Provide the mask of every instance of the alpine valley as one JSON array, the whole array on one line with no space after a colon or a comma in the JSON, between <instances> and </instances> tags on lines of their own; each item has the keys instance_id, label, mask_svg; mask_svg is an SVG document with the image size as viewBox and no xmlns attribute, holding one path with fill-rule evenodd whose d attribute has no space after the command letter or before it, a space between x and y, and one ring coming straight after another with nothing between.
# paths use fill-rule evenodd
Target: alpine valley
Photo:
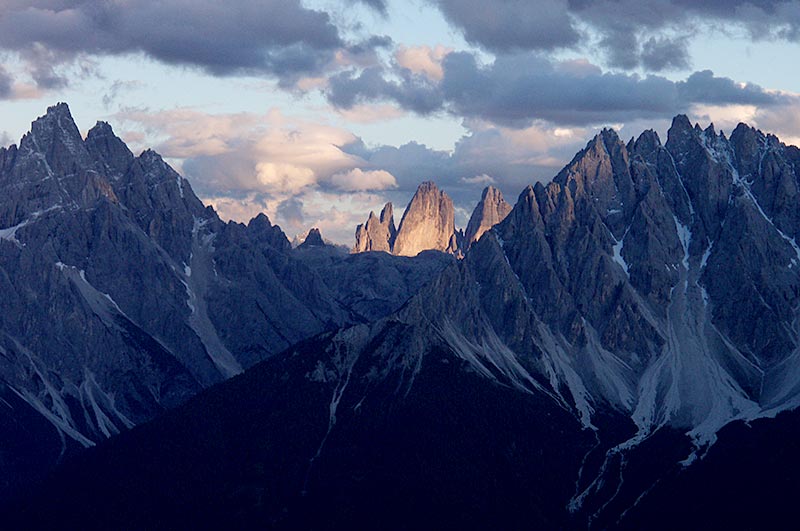
<instances>
[{"instance_id":1,"label":"alpine valley","mask_svg":"<svg viewBox=\"0 0 800 531\"><path fill-rule=\"evenodd\" d=\"M297 248L263 213L246 224L224 222L195 196L189 183L152 150L135 157L106 123L99 123L82 138L65 103L38 119L17 146L0 150L0 496L6 502L0 518L11 529L778 529L794 519L800 473L800 150L741 123L729 136L675 116L665 144L653 130L624 143L613 130L603 130L550 182L523 189L513 206L493 187L486 188L464 232L455 227L453 201L432 182L423 182L396 227L391 202L356 228L352 253L327 243L315 228Z\"/></svg>"}]
</instances>

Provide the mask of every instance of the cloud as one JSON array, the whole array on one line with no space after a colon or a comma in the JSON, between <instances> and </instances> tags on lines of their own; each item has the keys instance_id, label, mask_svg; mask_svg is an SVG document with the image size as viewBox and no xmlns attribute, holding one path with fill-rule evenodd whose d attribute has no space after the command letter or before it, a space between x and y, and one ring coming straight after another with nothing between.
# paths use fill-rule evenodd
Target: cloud
<instances>
[{"instance_id":1,"label":"cloud","mask_svg":"<svg viewBox=\"0 0 800 531\"><path fill-rule=\"evenodd\" d=\"M685 101L692 103L714 104L719 105L729 104L738 105L764 105L768 106L785 102L789 97L767 91L755 84L744 84L736 83L729 78L715 77L712 71L705 70L693 73L684 83L679 83L680 95Z\"/></svg>"},{"instance_id":2,"label":"cloud","mask_svg":"<svg viewBox=\"0 0 800 531\"><path fill-rule=\"evenodd\" d=\"M651 37L642 43L641 54L641 63L647 69L652 71L675 70L687 70L690 66L690 62L688 48L688 39L681 37L674 38L664 37Z\"/></svg>"},{"instance_id":3,"label":"cloud","mask_svg":"<svg viewBox=\"0 0 800 531\"><path fill-rule=\"evenodd\" d=\"M407 69L401 69L395 73L398 80L387 79L384 67L375 66L361 71L350 70L336 74L330 78L326 94L329 101L337 107L348 109L366 103L389 100L395 102L405 109L424 115L440 110L444 102L438 85L425 76L416 74Z\"/></svg>"},{"instance_id":4,"label":"cloud","mask_svg":"<svg viewBox=\"0 0 800 531\"><path fill-rule=\"evenodd\" d=\"M395 60L400 67L407 69L413 73L419 75L423 75L433 81L441 81L444 76L442 62L446 55L453 51L452 49L439 45L435 47L425 46L408 47L400 45L395 53Z\"/></svg>"},{"instance_id":5,"label":"cloud","mask_svg":"<svg viewBox=\"0 0 800 531\"><path fill-rule=\"evenodd\" d=\"M35 84L28 82L19 82L18 72L14 71L10 71L2 64L0 64L0 101L5 100L15 100L36 99L42 97L42 92Z\"/></svg>"},{"instance_id":6,"label":"cloud","mask_svg":"<svg viewBox=\"0 0 800 531\"><path fill-rule=\"evenodd\" d=\"M167 158L181 160L183 170L201 194L211 196L225 195L243 197L251 193L262 194L269 198L283 200L313 186L332 186L329 179L336 174L344 174L365 162L339 148L358 140L350 131L329 125L290 117L275 108L265 114L249 113L209 114L193 109L184 108L167 111L152 111L145 109L127 109L116 114L115 118L127 129L142 132L153 146Z\"/></svg>"},{"instance_id":7,"label":"cloud","mask_svg":"<svg viewBox=\"0 0 800 531\"><path fill-rule=\"evenodd\" d=\"M470 184L478 184L487 185L491 184L496 183L496 180L492 177L486 174L480 174L482 175L477 175L473 177L462 177L461 181Z\"/></svg>"},{"instance_id":8,"label":"cloud","mask_svg":"<svg viewBox=\"0 0 800 531\"><path fill-rule=\"evenodd\" d=\"M287 193L296 193L308 186L316 182L314 171L309 168L286 163L262 162L258 162L255 167L256 171L256 177L259 184L272 191Z\"/></svg>"},{"instance_id":9,"label":"cloud","mask_svg":"<svg viewBox=\"0 0 800 531\"><path fill-rule=\"evenodd\" d=\"M377 12L382 15L386 16L388 12L387 0L348 0L348 2L352 4L356 4L360 3L372 8Z\"/></svg>"},{"instance_id":10,"label":"cloud","mask_svg":"<svg viewBox=\"0 0 800 531\"><path fill-rule=\"evenodd\" d=\"M652 71L686 69L689 65L688 41L702 32L744 30L754 39L778 39L797 41L800 36L800 3L792 0L716 0L700 2L689 0L546 0L538 3L521 0L500 0L489 3L478 0L428 0L437 6L450 23L461 31L468 42L495 53L506 53L524 51L580 50L599 47L613 67L627 69L643 68Z\"/></svg>"},{"instance_id":11,"label":"cloud","mask_svg":"<svg viewBox=\"0 0 800 531\"><path fill-rule=\"evenodd\" d=\"M479 0L439 0L435 2L449 21L463 31L465 39L470 43L479 45L496 52L506 52L524 50L550 50L575 46L580 42L580 35L569 15L567 0L547 0L532 2L525 0L501 0L493 2L486 2Z\"/></svg>"},{"instance_id":12,"label":"cloud","mask_svg":"<svg viewBox=\"0 0 800 531\"><path fill-rule=\"evenodd\" d=\"M393 104L365 104L361 105L356 105L350 108L339 108L335 110L348 122L364 124L383 123L400 118L407 114L404 110Z\"/></svg>"},{"instance_id":13,"label":"cloud","mask_svg":"<svg viewBox=\"0 0 800 531\"><path fill-rule=\"evenodd\" d=\"M767 91L755 84L740 84L728 78L718 77L708 70L693 73L685 81L673 81L661 76L606 72L586 61L552 61L538 54L500 55L489 65L480 64L475 54L467 52L452 52L444 56L442 62L443 75L439 83L426 76L413 74L406 68L390 71L375 67L359 72L341 72L331 81L327 95L333 105L344 109L368 103L393 102L405 109L423 115L444 111L460 117L473 118L516 127L526 127L536 120L546 120L556 124L577 125L622 122L645 118L666 118L687 110L694 104L751 104L765 106L777 105L786 100L786 95Z\"/></svg>"},{"instance_id":14,"label":"cloud","mask_svg":"<svg viewBox=\"0 0 800 531\"><path fill-rule=\"evenodd\" d=\"M330 183L336 188L346 191L358 191L385 190L397 187L397 182L395 177L389 172L382 170L373 170L365 171L360 168L355 168L349 171L334 174L330 179Z\"/></svg>"},{"instance_id":15,"label":"cloud","mask_svg":"<svg viewBox=\"0 0 800 531\"><path fill-rule=\"evenodd\" d=\"M211 0L180 0L176 1L144 0L133 2L117 0L15 1L5 6L0 21L0 48L19 52L35 63L34 77L45 87L63 82L50 71L53 64L84 55L113 55L129 53L142 53L164 63L197 67L215 75L242 74L266 74L287 80L320 71L334 59L335 51L347 47L327 13L306 8L299 0L243 0L231 3L222 3ZM43 51L51 57L35 57Z\"/></svg>"},{"instance_id":16,"label":"cloud","mask_svg":"<svg viewBox=\"0 0 800 531\"><path fill-rule=\"evenodd\" d=\"M103 104L107 109L117 102L120 96L128 92L145 86L144 82L132 80L128 81L120 80L115 80L108 88L106 94L103 95L102 100Z\"/></svg>"},{"instance_id":17,"label":"cloud","mask_svg":"<svg viewBox=\"0 0 800 531\"><path fill-rule=\"evenodd\" d=\"M292 197L279 203L276 210L277 216L284 222L284 228L292 232L299 232L303 231L305 223L304 205L300 198Z\"/></svg>"},{"instance_id":18,"label":"cloud","mask_svg":"<svg viewBox=\"0 0 800 531\"><path fill-rule=\"evenodd\" d=\"M359 142L343 146L344 150L361 158L368 167L381 168L392 174L397 182L397 188L385 191L383 195L404 207L420 182L432 179L452 197L457 205L471 211L483 187L493 183L510 197L515 198L526 185L539 181L549 181L584 143L591 130L585 129L571 130L570 134L555 134L556 127L541 121L525 129L506 128L474 120L466 124L471 130L455 144L452 151L435 150L413 141L401 146L382 146L370 148Z\"/></svg>"},{"instance_id":19,"label":"cloud","mask_svg":"<svg viewBox=\"0 0 800 531\"><path fill-rule=\"evenodd\" d=\"M9 99L12 94L12 83L13 81L11 76L4 67L0 64L0 99Z\"/></svg>"}]
</instances>

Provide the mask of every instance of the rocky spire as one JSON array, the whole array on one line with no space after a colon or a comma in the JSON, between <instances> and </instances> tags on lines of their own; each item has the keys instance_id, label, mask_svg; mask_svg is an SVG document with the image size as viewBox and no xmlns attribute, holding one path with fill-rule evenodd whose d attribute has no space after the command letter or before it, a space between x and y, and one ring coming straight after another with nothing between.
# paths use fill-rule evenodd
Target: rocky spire
<instances>
[{"instance_id":1,"label":"rocky spire","mask_svg":"<svg viewBox=\"0 0 800 531\"><path fill-rule=\"evenodd\" d=\"M397 231L396 230L393 217L393 204L390 202L385 205L380 214L380 218L376 217L373 211L371 212L366 223L357 225L355 236L356 242L352 252L356 253L370 251L380 251L391 252Z\"/></svg>"},{"instance_id":2,"label":"rocky spire","mask_svg":"<svg viewBox=\"0 0 800 531\"><path fill-rule=\"evenodd\" d=\"M454 219L454 207L452 199L445 193L439 190L433 182L428 181L421 184L405 211L399 227L393 248L393 255L414 256L425 250L454 251L450 248L452 238L455 232Z\"/></svg>"},{"instance_id":3,"label":"rocky spire","mask_svg":"<svg viewBox=\"0 0 800 531\"><path fill-rule=\"evenodd\" d=\"M291 249L291 244L285 234L280 227L271 223L267 215L260 212L257 216L250 220L247 226L247 234L252 241L260 243L265 243L280 251L287 251Z\"/></svg>"},{"instance_id":4,"label":"rocky spire","mask_svg":"<svg viewBox=\"0 0 800 531\"><path fill-rule=\"evenodd\" d=\"M485 232L498 223L504 220L513 207L505 200L501 192L491 185L486 187L483 191L481 199L474 210L468 223L465 236L467 247L478 240Z\"/></svg>"},{"instance_id":5,"label":"rocky spire","mask_svg":"<svg viewBox=\"0 0 800 531\"><path fill-rule=\"evenodd\" d=\"M31 131L23 137L20 143L20 151L25 155L35 153L42 155L47 163L47 171L57 175L61 175L74 172L77 167L87 167L91 165L91 159L78 129L71 115L68 105L63 102L48 108L46 114L40 117L31 124Z\"/></svg>"},{"instance_id":6,"label":"rocky spire","mask_svg":"<svg viewBox=\"0 0 800 531\"><path fill-rule=\"evenodd\" d=\"M322 237L319 228L312 228L308 233L303 243L299 245L299 248L322 247L327 246Z\"/></svg>"},{"instance_id":7,"label":"rocky spire","mask_svg":"<svg viewBox=\"0 0 800 531\"><path fill-rule=\"evenodd\" d=\"M88 132L85 142L86 147L91 156L102 163L109 177L116 179L120 178L126 172L133 160L134 156L126 145L120 138L115 135L111 126L105 122L98 121L96 125Z\"/></svg>"}]
</instances>

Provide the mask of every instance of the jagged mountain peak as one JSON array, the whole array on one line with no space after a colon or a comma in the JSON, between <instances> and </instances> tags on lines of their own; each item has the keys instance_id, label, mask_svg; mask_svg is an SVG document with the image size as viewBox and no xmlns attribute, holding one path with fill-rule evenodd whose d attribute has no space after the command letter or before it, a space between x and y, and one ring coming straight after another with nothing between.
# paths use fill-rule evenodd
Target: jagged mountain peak
<instances>
[{"instance_id":1,"label":"jagged mountain peak","mask_svg":"<svg viewBox=\"0 0 800 531\"><path fill-rule=\"evenodd\" d=\"M166 164L162 156L157 152L151 148L146 148L137 158L149 164L153 164L161 166L165 166Z\"/></svg>"},{"instance_id":2,"label":"jagged mountain peak","mask_svg":"<svg viewBox=\"0 0 800 531\"><path fill-rule=\"evenodd\" d=\"M304 240L298 247L301 248L320 247L324 247L327 245L324 240L322 236L319 228L311 228L307 234Z\"/></svg>"},{"instance_id":3,"label":"jagged mountain peak","mask_svg":"<svg viewBox=\"0 0 800 531\"><path fill-rule=\"evenodd\" d=\"M652 153L662 147L660 138L657 132L652 129L644 131L633 141L629 150L637 154L643 155Z\"/></svg>"},{"instance_id":4,"label":"jagged mountain peak","mask_svg":"<svg viewBox=\"0 0 800 531\"><path fill-rule=\"evenodd\" d=\"M683 114L679 114L674 117L668 132L667 143L674 143L693 136L696 132L691 123L687 115Z\"/></svg>"},{"instance_id":5,"label":"jagged mountain peak","mask_svg":"<svg viewBox=\"0 0 800 531\"><path fill-rule=\"evenodd\" d=\"M432 181L426 181L420 184L408 205L400 222L392 251L395 255L408 256L415 256L425 250L434 250L455 252L454 243L455 233L454 216L454 207L452 199Z\"/></svg>"},{"instance_id":6,"label":"jagged mountain peak","mask_svg":"<svg viewBox=\"0 0 800 531\"><path fill-rule=\"evenodd\" d=\"M47 108L45 114L37 118L33 123L41 123L53 121L63 121L66 123L70 123L74 124L74 122L69 106L66 102L59 102Z\"/></svg>"},{"instance_id":7,"label":"jagged mountain peak","mask_svg":"<svg viewBox=\"0 0 800 531\"><path fill-rule=\"evenodd\" d=\"M84 145L83 140L66 103L60 103L48 108L46 114L32 122L30 132L24 135L20 143L20 151L23 157L37 157L33 154L43 155L48 165L47 171L59 174L69 173L74 170L76 165L86 165L91 161Z\"/></svg>"},{"instance_id":8,"label":"jagged mountain peak","mask_svg":"<svg viewBox=\"0 0 800 531\"><path fill-rule=\"evenodd\" d=\"M391 202L387 202L381 211L380 216L380 223L391 223L393 226L393 206Z\"/></svg>"},{"instance_id":9,"label":"jagged mountain peak","mask_svg":"<svg viewBox=\"0 0 800 531\"><path fill-rule=\"evenodd\" d=\"M421 195L433 193L443 193L443 191L440 191L435 182L431 180L421 182L416 191L415 195L419 194Z\"/></svg>"},{"instance_id":10,"label":"jagged mountain peak","mask_svg":"<svg viewBox=\"0 0 800 531\"><path fill-rule=\"evenodd\" d=\"M482 192L481 199L474 209L467 226L465 233L465 242L468 247L479 239L487 230L504 220L511 210L512 206L506 202L500 190L489 184Z\"/></svg>"},{"instance_id":11,"label":"jagged mountain peak","mask_svg":"<svg viewBox=\"0 0 800 531\"><path fill-rule=\"evenodd\" d=\"M605 147L610 152L614 149L620 145L624 144L615 129L607 127L600 132L598 136L602 140Z\"/></svg>"},{"instance_id":12,"label":"jagged mountain peak","mask_svg":"<svg viewBox=\"0 0 800 531\"><path fill-rule=\"evenodd\" d=\"M116 136L111 125L106 122L98 121L95 126L88 131L85 143L87 149L92 156L104 165L106 171L111 178L118 179L124 175L134 158L134 156L123 140Z\"/></svg>"},{"instance_id":13,"label":"jagged mountain peak","mask_svg":"<svg viewBox=\"0 0 800 531\"><path fill-rule=\"evenodd\" d=\"M373 211L371 211L365 224L359 224L356 229L355 236L355 244L352 250L353 253L372 251L392 252L397 232L394 221L393 212L393 206L391 202L387 202L384 206L380 213L380 217L377 217Z\"/></svg>"},{"instance_id":14,"label":"jagged mountain peak","mask_svg":"<svg viewBox=\"0 0 800 531\"><path fill-rule=\"evenodd\" d=\"M292 246L290 241L286 235L278 225L273 225L267 215L263 211L250 220L246 227L246 231L252 241L261 243L265 243L278 250L283 251L288 251Z\"/></svg>"},{"instance_id":15,"label":"jagged mountain peak","mask_svg":"<svg viewBox=\"0 0 800 531\"><path fill-rule=\"evenodd\" d=\"M48 108L45 114L33 121L31 125L31 132L38 141L46 141L50 135L66 135L70 137L76 137L80 138L80 134L76 124L66 103L59 103Z\"/></svg>"},{"instance_id":16,"label":"jagged mountain peak","mask_svg":"<svg viewBox=\"0 0 800 531\"><path fill-rule=\"evenodd\" d=\"M95 124L89 131L87 134L87 136L91 134L98 135L114 135L113 128L110 123L106 121L98 120Z\"/></svg>"}]
</instances>

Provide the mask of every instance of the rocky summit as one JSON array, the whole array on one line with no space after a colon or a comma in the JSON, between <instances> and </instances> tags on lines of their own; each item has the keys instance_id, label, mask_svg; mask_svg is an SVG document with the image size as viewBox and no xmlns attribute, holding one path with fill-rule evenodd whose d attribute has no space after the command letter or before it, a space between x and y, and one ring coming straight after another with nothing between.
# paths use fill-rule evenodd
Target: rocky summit
<instances>
[{"instance_id":1,"label":"rocky summit","mask_svg":"<svg viewBox=\"0 0 800 531\"><path fill-rule=\"evenodd\" d=\"M453 200L443 191L439 190L434 182L428 181L420 185L405 210L399 227L395 232L391 202L387 203L381 214L379 221L371 211L366 223L356 227L354 253L370 251L385 251L400 256L415 256L424 251L433 250L459 255L464 234L455 230Z\"/></svg>"},{"instance_id":2,"label":"rocky summit","mask_svg":"<svg viewBox=\"0 0 800 531\"><path fill-rule=\"evenodd\" d=\"M302 248L315 247L323 247L327 245L323 239L320 230L317 228L311 228L302 243L298 246Z\"/></svg>"},{"instance_id":3,"label":"rocky summit","mask_svg":"<svg viewBox=\"0 0 800 531\"><path fill-rule=\"evenodd\" d=\"M483 234L494 226L503 221L510 212L512 208L510 204L506 202L501 192L493 186L488 186L483 191L481 199L474 209L467 226L465 234L465 243L469 246L478 241Z\"/></svg>"},{"instance_id":4,"label":"rocky summit","mask_svg":"<svg viewBox=\"0 0 800 531\"><path fill-rule=\"evenodd\" d=\"M388 202L383 208L378 219L371 211L365 224L359 224L356 229L355 238L355 244L351 252L358 253L372 251L377 251L392 252L397 232L395 228L392 203Z\"/></svg>"},{"instance_id":5,"label":"rocky summit","mask_svg":"<svg viewBox=\"0 0 800 531\"><path fill-rule=\"evenodd\" d=\"M454 251L458 248L455 238L454 209L452 199L443 191L439 190L433 182L428 181L421 184L412 198L403 215L392 250L394 254L402 256L414 256L425 250Z\"/></svg>"}]
</instances>

